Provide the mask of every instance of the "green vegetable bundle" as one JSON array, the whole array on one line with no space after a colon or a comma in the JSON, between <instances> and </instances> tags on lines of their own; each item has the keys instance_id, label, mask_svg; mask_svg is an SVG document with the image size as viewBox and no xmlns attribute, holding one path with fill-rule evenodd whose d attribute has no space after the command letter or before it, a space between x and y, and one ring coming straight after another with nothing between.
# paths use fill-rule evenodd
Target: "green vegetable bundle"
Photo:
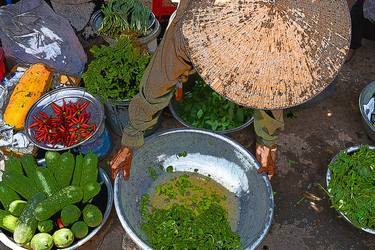
<instances>
[{"instance_id":1,"label":"green vegetable bundle","mask_svg":"<svg viewBox=\"0 0 375 250\"><path fill-rule=\"evenodd\" d=\"M182 119L193 127L209 129L215 131L221 131L238 127L247 121L252 117L253 110L241 107L232 102L231 102L212 90L197 74L195 84L190 92L185 92L182 101L177 104L177 113Z\"/></svg>"},{"instance_id":2,"label":"green vegetable bundle","mask_svg":"<svg viewBox=\"0 0 375 250\"><path fill-rule=\"evenodd\" d=\"M107 99L116 100L126 100L131 98L138 93L141 80L144 72L151 58L147 52L141 48L135 46L132 40L126 37L121 37L114 46L103 46L99 47L95 46L90 49L91 52L95 58L88 66L87 70L82 76L87 90L94 95L103 97L106 101Z\"/></svg>"},{"instance_id":3,"label":"green vegetable bundle","mask_svg":"<svg viewBox=\"0 0 375 250\"><path fill-rule=\"evenodd\" d=\"M143 3L138 0L112 0L102 7L102 11L104 15L103 22L101 27L99 31L100 34L115 38L123 34L127 34L128 35L132 33L136 36L143 35L147 35L147 30L149 26L149 20L151 12Z\"/></svg>"},{"instance_id":4,"label":"green vegetable bundle","mask_svg":"<svg viewBox=\"0 0 375 250\"><path fill-rule=\"evenodd\" d=\"M375 229L375 150L371 150L366 145L354 153L350 154L343 152L339 153L335 161L330 164L329 167L332 172L332 177L328 187L329 192L332 205L336 210L341 212L348 217L351 222L358 227L371 229Z\"/></svg>"}]
</instances>

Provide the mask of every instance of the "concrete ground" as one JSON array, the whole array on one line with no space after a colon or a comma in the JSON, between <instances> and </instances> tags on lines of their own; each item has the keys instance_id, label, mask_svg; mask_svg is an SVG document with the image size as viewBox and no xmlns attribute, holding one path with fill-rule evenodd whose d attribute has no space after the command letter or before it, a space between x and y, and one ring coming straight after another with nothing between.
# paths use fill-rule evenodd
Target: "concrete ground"
<instances>
[{"instance_id":1,"label":"concrete ground","mask_svg":"<svg viewBox=\"0 0 375 250\"><path fill-rule=\"evenodd\" d=\"M358 98L361 91L368 82L375 79L375 43L366 41L351 62L345 64L338 76L334 92L327 96L319 103L291 109L286 111L286 126L280 137L280 151L277 174L272 180L273 189L276 193L275 198L275 210L273 222L270 231L258 249L284 250L288 249L293 250L312 249L316 250L359 249L375 249L375 236L369 234L355 228L345 221L331 208L327 197L320 187L325 187L325 176L328 163L337 152L350 146L362 144L374 144L368 139L362 124L358 104ZM113 211L108 224L95 239L81 249L86 250L98 249L125 250L138 249L125 232ZM254 142L254 133L252 127L250 127L230 136L252 151L252 146ZM160 129L181 127L166 110L163 115L163 123Z\"/></svg>"},{"instance_id":2,"label":"concrete ground","mask_svg":"<svg viewBox=\"0 0 375 250\"><path fill-rule=\"evenodd\" d=\"M327 165L333 156L340 150L353 145L366 144L374 144L368 138L361 123L361 116L359 112L358 99L360 92L368 82L375 79L375 43L367 40L351 62L345 65L338 76L335 91L317 104L303 107L299 107L286 111L291 118L286 118L286 126L280 137L280 152L277 175L272 179L272 185L275 192L275 211L271 229L258 249L285 250L319 249L323 250L352 249L375 249L375 236L369 234L355 228L338 216L335 210L331 208L327 197L319 185L325 186L325 177ZM112 214L106 225L95 238L79 250L129 250L138 249L122 228L113 208ZM252 126L230 136L252 151L254 140L254 134ZM163 115L163 123L160 129L181 127L166 110ZM115 138L117 145L120 138ZM0 249L7 249L2 244Z\"/></svg>"}]
</instances>

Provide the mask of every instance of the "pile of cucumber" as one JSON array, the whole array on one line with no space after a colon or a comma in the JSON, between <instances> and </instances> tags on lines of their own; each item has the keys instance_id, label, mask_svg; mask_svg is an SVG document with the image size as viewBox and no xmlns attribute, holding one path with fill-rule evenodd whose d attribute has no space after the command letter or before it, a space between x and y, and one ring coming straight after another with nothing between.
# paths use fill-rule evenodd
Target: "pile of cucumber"
<instances>
[{"instance_id":1,"label":"pile of cucumber","mask_svg":"<svg viewBox=\"0 0 375 250\"><path fill-rule=\"evenodd\" d=\"M99 208L90 203L101 191L101 185L98 181L98 159L95 154L89 153L84 156L80 154L76 156L69 152L61 153L48 151L45 156L47 167L38 167L33 155L26 155L20 158L10 158L5 161L5 167L0 184L0 201L3 207L0 211L0 227L13 234L14 241L26 248L37 250L50 250L55 246L59 248L69 247L75 240L84 238L89 232L89 228L94 228L101 224L103 216Z\"/></svg>"}]
</instances>

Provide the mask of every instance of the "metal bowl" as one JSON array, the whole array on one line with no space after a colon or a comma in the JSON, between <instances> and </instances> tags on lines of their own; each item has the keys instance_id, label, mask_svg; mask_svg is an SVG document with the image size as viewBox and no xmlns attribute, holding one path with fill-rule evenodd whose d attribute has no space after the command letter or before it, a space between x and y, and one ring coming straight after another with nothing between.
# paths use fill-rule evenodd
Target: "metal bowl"
<instances>
[{"instance_id":1,"label":"metal bowl","mask_svg":"<svg viewBox=\"0 0 375 250\"><path fill-rule=\"evenodd\" d=\"M370 100L375 94L375 81L371 81L362 91L359 97L359 107L362 118L362 122L369 137L374 141L375 141L375 127L373 123L369 120L365 111L363 105L367 104Z\"/></svg>"},{"instance_id":2,"label":"metal bowl","mask_svg":"<svg viewBox=\"0 0 375 250\"><path fill-rule=\"evenodd\" d=\"M112 184L110 179L106 173L102 168L99 168L99 180L105 184L105 191L102 185L101 193L95 198L93 204L98 206L103 213L104 208L103 219L100 225L93 229L89 233L86 237L82 239L77 241L73 244L67 248L61 249L62 250L74 250L82 246L92 238L96 235L106 222L109 216L112 209L113 203L113 191ZM8 236L10 233L5 233L0 230L0 240L3 244L11 249L16 250L28 250L22 247L14 242L12 238Z\"/></svg>"},{"instance_id":3,"label":"metal bowl","mask_svg":"<svg viewBox=\"0 0 375 250\"><path fill-rule=\"evenodd\" d=\"M235 231L241 236L241 242L245 249L253 249L258 246L267 233L273 217L274 203L271 185L266 175L261 175L256 172L259 166L254 157L243 147L229 138L206 130L188 129L175 129L150 136L144 145L133 155L132 166L129 180L125 181L120 173L116 176L114 188L114 200L117 214L123 227L137 245L144 249L153 249L148 245L147 238L141 230L141 216L139 210L141 197L152 189L153 181L147 171L150 166L157 167L158 180L169 174L159 169L159 167L167 168L169 164L173 166L177 174L184 172L194 172L197 168L199 174L208 176L236 195L240 205ZM188 153L186 157L177 157L176 155L184 151Z\"/></svg>"},{"instance_id":4,"label":"metal bowl","mask_svg":"<svg viewBox=\"0 0 375 250\"><path fill-rule=\"evenodd\" d=\"M26 136L28 137L30 141L38 147L44 149L44 150L57 151L67 150L78 146L83 144L93 138L95 138L99 131L102 130L105 125L104 120L104 108L102 104L94 97L89 93L84 90L84 88L74 87L66 87L64 88L59 88L49 92L41 97L31 108L28 113L26 118L25 125ZM61 106L64 99L67 102L71 101L75 102L79 100L84 100L90 102L90 104L87 108L87 110L91 115L91 121L96 124L96 131L90 136L84 140L74 145L67 147L58 144L54 146L50 144L38 143L34 137L35 132L28 127L34 122L33 115L35 115L42 111L49 115L53 114L53 111L51 107L51 103L55 103Z\"/></svg>"},{"instance_id":5,"label":"metal bowl","mask_svg":"<svg viewBox=\"0 0 375 250\"><path fill-rule=\"evenodd\" d=\"M373 229L364 228L358 227L352 223L348 217L343 213L340 211L338 211L343 218L348 222L355 227L360 229L371 234L375 234L375 230ZM354 152L359 150L361 146L354 146L341 151L349 154L350 153L354 153ZM329 167L327 170L326 177L326 182L327 188L328 188L330 181L332 177L332 172ZM338 155L339 154L336 154L330 163L333 163L336 159ZM375 147L371 146L367 146L369 147L369 149L375 150ZM328 191L329 192L330 192L329 188Z\"/></svg>"},{"instance_id":6,"label":"metal bowl","mask_svg":"<svg viewBox=\"0 0 375 250\"><path fill-rule=\"evenodd\" d=\"M169 105L169 109L175 119L179 122L186 127L191 128L195 128L190 124L182 119L178 114L178 108L177 103L174 96ZM237 132L247 127L253 123L254 119L252 116L251 118L241 125L237 127L225 130L217 131L211 131L219 134L228 134L232 133Z\"/></svg>"}]
</instances>

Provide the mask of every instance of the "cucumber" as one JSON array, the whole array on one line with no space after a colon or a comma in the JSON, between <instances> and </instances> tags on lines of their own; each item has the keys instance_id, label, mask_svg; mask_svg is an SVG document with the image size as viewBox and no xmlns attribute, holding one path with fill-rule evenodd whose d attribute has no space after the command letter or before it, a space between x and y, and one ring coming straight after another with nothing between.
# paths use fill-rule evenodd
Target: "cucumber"
<instances>
[{"instance_id":1,"label":"cucumber","mask_svg":"<svg viewBox=\"0 0 375 250\"><path fill-rule=\"evenodd\" d=\"M34 185L38 191L42 192L43 191L43 187L41 186L37 180L36 173L37 164L34 158L31 154L27 154L27 155L22 156L21 160L22 166L27 177L29 177L34 183Z\"/></svg>"},{"instance_id":2,"label":"cucumber","mask_svg":"<svg viewBox=\"0 0 375 250\"><path fill-rule=\"evenodd\" d=\"M82 172L83 162L84 159L82 154L80 154L76 157L75 161L75 165L73 177L71 185L75 186L79 186L80 184Z\"/></svg>"},{"instance_id":3,"label":"cucumber","mask_svg":"<svg viewBox=\"0 0 375 250\"><path fill-rule=\"evenodd\" d=\"M83 197L83 192L80 187L72 186L67 186L45 200L40 203L35 209L34 214L37 220L41 221L49 219L51 217L66 206L71 205L77 203L81 201Z\"/></svg>"},{"instance_id":4,"label":"cucumber","mask_svg":"<svg viewBox=\"0 0 375 250\"><path fill-rule=\"evenodd\" d=\"M9 157L8 160L5 161L5 171L14 171L18 173L23 175L22 165L21 164L20 160L14 157Z\"/></svg>"},{"instance_id":5,"label":"cucumber","mask_svg":"<svg viewBox=\"0 0 375 250\"><path fill-rule=\"evenodd\" d=\"M83 187L86 183L95 182L97 181L98 173L98 158L94 153L90 152L89 153L85 155L82 168L82 172L80 186L82 186Z\"/></svg>"},{"instance_id":6,"label":"cucumber","mask_svg":"<svg viewBox=\"0 0 375 250\"><path fill-rule=\"evenodd\" d=\"M17 217L19 217L22 213L25 208L26 208L27 204L27 202L22 200L14 200L14 201L10 203L8 211L13 215Z\"/></svg>"},{"instance_id":7,"label":"cucumber","mask_svg":"<svg viewBox=\"0 0 375 250\"><path fill-rule=\"evenodd\" d=\"M8 210L10 205L14 200L18 200L21 199L19 195L17 193L2 182L0 182L0 201L4 208L4 209Z\"/></svg>"},{"instance_id":8,"label":"cucumber","mask_svg":"<svg viewBox=\"0 0 375 250\"><path fill-rule=\"evenodd\" d=\"M17 173L13 171L8 171L10 172L4 172L2 177L3 181L2 182L16 192L27 200L30 200L38 191L35 186L35 183L29 178L23 175Z\"/></svg>"},{"instance_id":9,"label":"cucumber","mask_svg":"<svg viewBox=\"0 0 375 250\"><path fill-rule=\"evenodd\" d=\"M99 183L95 182L91 182L87 183L82 187L84 195L83 198L83 203L86 203L93 199L95 196L99 194L101 190L101 186Z\"/></svg>"},{"instance_id":10,"label":"cucumber","mask_svg":"<svg viewBox=\"0 0 375 250\"><path fill-rule=\"evenodd\" d=\"M71 180L73 175L74 167L75 162L73 154L69 152L66 152L61 155L59 159L59 163L54 172L54 175L57 181L61 188L63 188L70 185Z\"/></svg>"},{"instance_id":11,"label":"cucumber","mask_svg":"<svg viewBox=\"0 0 375 250\"><path fill-rule=\"evenodd\" d=\"M6 230L12 233L13 233L16 227L18 220L18 218L12 215L7 211L3 210L0 210L0 226L1 228Z\"/></svg>"},{"instance_id":12,"label":"cucumber","mask_svg":"<svg viewBox=\"0 0 375 250\"><path fill-rule=\"evenodd\" d=\"M46 195L42 192L37 192L32 198L22 213L15 228L13 236L15 242L21 244L25 244L29 242L33 237L37 228L38 222L35 217L34 215L34 211L35 209L42 201L46 199Z\"/></svg>"},{"instance_id":13,"label":"cucumber","mask_svg":"<svg viewBox=\"0 0 375 250\"><path fill-rule=\"evenodd\" d=\"M48 151L47 153L46 151L45 157L46 163L49 170L53 173L57 167L59 162L60 154L58 152L52 151Z\"/></svg>"},{"instance_id":14,"label":"cucumber","mask_svg":"<svg viewBox=\"0 0 375 250\"><path fill-rule=\"evenodd\" d=\"M59 189L57 182L55 178L48 168L38 167L36 169L36 181L39 183L36 185L44 187L43 188L43 191L49 196L50 196L57 192Z\"/></svg>"}]
</instances>

